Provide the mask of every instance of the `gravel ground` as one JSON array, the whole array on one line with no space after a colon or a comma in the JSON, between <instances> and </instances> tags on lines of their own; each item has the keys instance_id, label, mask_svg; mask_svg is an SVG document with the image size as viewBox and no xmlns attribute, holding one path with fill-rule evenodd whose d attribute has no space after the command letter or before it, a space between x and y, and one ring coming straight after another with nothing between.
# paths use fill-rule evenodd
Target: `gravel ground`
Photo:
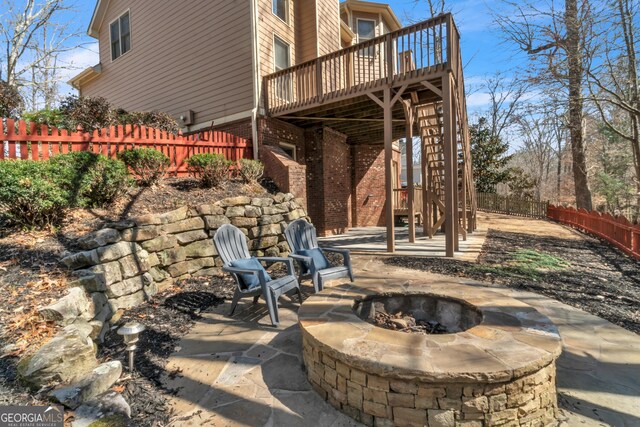
<instances>
[{"instance_id":1,"label":"gravel ground","mask_svg":"<svg viewBox=\"0 0 640 427\"><path fill-rule=\"evenodd\" d=\"M475 279L539 293L603 318L628 330L640 334L640 262L629 257L610 245L597 239L587 236L583 238L560 238L551 236L492 230L490 229L477 263L438 258L394 257L384 259L384 263L407 268ZM519 261L518 254L528 254L539 255L539 263L532 265Z\"/></svg>"}]
</instances>

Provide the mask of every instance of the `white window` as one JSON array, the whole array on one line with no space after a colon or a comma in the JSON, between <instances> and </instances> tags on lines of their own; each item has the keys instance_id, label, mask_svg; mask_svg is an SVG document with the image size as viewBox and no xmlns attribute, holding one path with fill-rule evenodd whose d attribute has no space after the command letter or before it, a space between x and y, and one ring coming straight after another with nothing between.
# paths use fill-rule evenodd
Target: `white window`
<instances>
[{"instance_id":1,"label":"white window","mask_svg":"<svg viewBox=\"0 0 640 427\"><path fill-rule=\"evenodd\" d=\"M285 42L277 36L274 36L274 64L276 72L290 67L290 45Z\"/></svg>"},{"instance_id":2,"label":"white window","mask_svg":"<svg viewBox=\"0 0 640 427\"><path fill-rule=\"evenodd\" d=\"M130 21L130 16L128 11L110 24L111 55L113 61L128 52L131 48Z\"/></svg>"},{"instance_id":3,"label":"white window","mask_svg":"<svg viewBox=\"0 0 640 427\"><path fill-rule=\"evenodd\" d=\"M274 68L276 72L286 69L290 67L290 45L288 44L278 37L274 35ZM291 76L288 74L278 77L276 81L276 96L282 99L289 100L291 99L292 87Z\"/></svg>"},{"instance_id":4,"label":"white window","mask_svg":"<svg viewBox=\"0 0 640 427\"><path fill-rule=\"evenodd\" d=\"M288 4L289 0L272 0L272 9L273 13L286 23L288 23Z\"/></svg>"},{"instance_id":5,"label":"white window","mask_svg":"<svg viewBox=\"0 0 640 427\"><path fill-rule=\"evenodd\" d=\"M283 142L280 142L279 145L282 150L290 157L295 161L296 159L297 161L296 150L296 146L292 144Z\"/></svg>"},{"instance_id":6,"label":"white window","mask_svg":"<svg viewBox=\"0 0 640 427\"><path fill-rule=\"evenodd\" d=\"M357 42L359 43L367 41L372 39L376 37L376 23L374 20L362 19L357 19ZM374 47L372 46L359 52L363 55L372 56L374 53Z\"/></svg>"}]
</instances>

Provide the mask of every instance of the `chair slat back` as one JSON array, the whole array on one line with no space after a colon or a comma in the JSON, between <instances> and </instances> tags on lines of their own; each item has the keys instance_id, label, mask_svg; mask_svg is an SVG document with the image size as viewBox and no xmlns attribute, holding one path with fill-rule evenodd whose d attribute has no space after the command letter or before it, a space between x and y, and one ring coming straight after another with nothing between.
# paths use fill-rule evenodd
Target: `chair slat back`
<instances>
[{"instance_id":1,"label":"chair slat back","mask_svg":"<svg viewBox=\"0 0 640 427\"><path fill-rule=\"evenodd\" d=\"M226 266L232 261L239 259L243 259L250 258L245 235L236 227L230 224L223 224L216 232L213 239L216 250Z\"/></svg>"},{"instance_id":2,"label":"chair slat back","mask_svg":"<svg viewBox=\"0 0 640 427\"><path fill-rule=\"evenodd\" d=\"M309 249L313 249L318 247L316 232L316 230L314 226L303 219L298 219L289 224L289 225L285 231L285 236L290 247L293 253L297 253L301 250Z\"/></svg>"}]
</instances>

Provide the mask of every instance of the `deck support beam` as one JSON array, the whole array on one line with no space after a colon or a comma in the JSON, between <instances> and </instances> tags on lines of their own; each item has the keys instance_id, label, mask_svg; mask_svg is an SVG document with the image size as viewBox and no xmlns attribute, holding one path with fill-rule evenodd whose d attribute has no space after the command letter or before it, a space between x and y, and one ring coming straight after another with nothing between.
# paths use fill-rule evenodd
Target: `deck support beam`
<instances>
[{"instance_id":1,"label":"deck support beam","mask_svg":"<svg viewBox=\"0 0 640 427\"><path fill-rule=\"evenodd\" d=\"M442 80L443 106L443 138L445 178L445 252L447 257L453 257L457 246L458 235L457 204L458 181L457 174L457 151L456 128L454 101L452 95L452 88L451 77L447 72Z\"/></svg>"},{"instance_id":2,"label":"deck support beam","mask_svg":"<svg viewBox=\"0 0 640 427\"><path fill-rule=\"evenodd\" d=\"M410 100L402 100L406 123L406 142L405 146L406 164L407 190L408 194L407 198L408 206L408 216L409 234L408 238L410 243L415 243L416 238L415 219L415 202L413 164L413 129L415 118L415 111Z\"/></svg>"},{"instance_id":3,"label":"deck support beam","mask_svg":"<svg viewBox=\"0 0 640 427\"><path fill-rule=\"evenodd\" d=\"M393 105L399 100L408 85L403 85L395 94L392 99L391 85L383 87L383 96L382 100L371 93L366 94L383 109L384 131L385 175L385 217L387 233L387 252L391 253L395 252L395 236L394 213L393 180L393 115L392 113Z\"/></svg>"}]
</instances>

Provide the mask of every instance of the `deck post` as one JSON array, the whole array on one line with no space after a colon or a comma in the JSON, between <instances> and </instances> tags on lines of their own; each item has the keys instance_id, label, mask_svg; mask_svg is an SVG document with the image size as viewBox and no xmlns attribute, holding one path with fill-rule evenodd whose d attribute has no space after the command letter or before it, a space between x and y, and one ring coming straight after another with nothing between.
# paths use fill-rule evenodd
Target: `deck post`
<instances>
[{"instance_id":1,"label":"deck post","mask_svg":"<svg viewBox=\"0 0 640 427\"><path fill-rule=\"evenodd\" d=\"M406 120L406 143L405 147L406 163L407 190L408 194L407 200L408 204L408 214L409 236L408 238L410 243L415 243L416 238L415 221L415 206L414 187L413 164L413 136L414 112L411 100L403 100L402 102Z\"/></svg>"},{"instance_id":2,"label":"deck post","mask_svg":"<svg viewBox=\"0 0 640 427\"><path fill-rule=\"evenodd\" d=\"M421 180L423 196L423 235L431 238L432 217L431 210L432 204L430 194L427 187L428 182L427 159L426 146L428 139L423 135L421 130L421 174L422 180Z\"/></svg>"},{"instance_id":3,"label":"deck post","mask_svg":"<svg viewBox=\"0 0 640 427\"><path fill-rule=\"evenodd\" d=\"M454 159L454 145L456 144L455 135L455 124L451 88L451 78L448 72L442 77L443 109L443 132L445 180L445 251L447 257L453 257L456 245L457 233L457 224L455 220L457 208L456 204L457 182L457 175L456 171L457 159Z\"/></svg>"},{"instance_id":4,"label":"deck post","mask_svg":"<svg viewBox=\"0 0 640 427\"><path fill-rule=\"evenodd\" d=\"M392 165L393 151L392 113L392 107L391 90L390 86L386 86L383 90L384 131L385 168L385 189L386 201L385 205L386 213L387 245L387 252L395 252L394 208L393 204L394 200L393 195L393 169Z\"/></svg>"}]
</instances>

